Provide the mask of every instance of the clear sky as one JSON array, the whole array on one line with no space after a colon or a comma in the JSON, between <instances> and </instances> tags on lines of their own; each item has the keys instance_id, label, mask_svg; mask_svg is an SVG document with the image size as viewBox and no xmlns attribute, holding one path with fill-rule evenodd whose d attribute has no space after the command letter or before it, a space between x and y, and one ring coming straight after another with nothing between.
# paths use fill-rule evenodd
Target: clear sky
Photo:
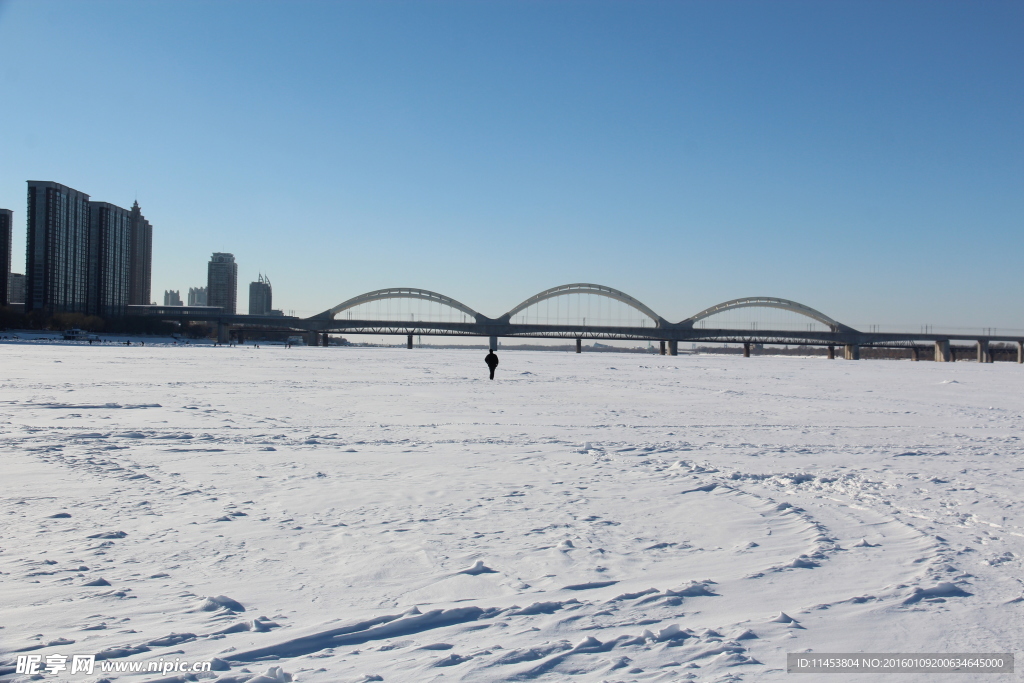
<instances>
[{"instance_id":1,"label":"clear sky","mask_svg":"<svg viewBox=\"0 0 1024 683\"><path fill-rule=\"evenodd\" d=\"M23 270L26 179L53 180L127 208L137 198L154 227L153 293L204 285L211 252L234 252L239 264L239 309L247 310L247 284L262 271L273 281L275 307L311 315L366 290L407 285L439 291L495 317L539 290L570 282L594 282L625 290L673 321L724 300L757 294L795 299L848 323L1024 328L1024 2L923 1L417 2L0 0L0 207L15 210L15 271Z\"/></svg>"}]
</instances>

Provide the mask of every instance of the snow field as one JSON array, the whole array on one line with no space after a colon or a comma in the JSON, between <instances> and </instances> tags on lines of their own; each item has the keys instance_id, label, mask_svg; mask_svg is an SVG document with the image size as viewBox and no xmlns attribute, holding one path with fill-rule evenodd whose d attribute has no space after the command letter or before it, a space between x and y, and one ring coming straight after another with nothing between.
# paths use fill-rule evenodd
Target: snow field
<instances>
[{"instance_id":1,"label":"snow field","mask_svg":"<svg viewBox=\"0 0 1024 683\"><path fill-rule=\"evenodd\" d=\"M0 502L0 568L3 590L0 670L9 681L17 652L98 654L109 659L216 659L221 682L394 680L783 681L786 652L1009 652L1017 650L1024 608L1020 438L1024 417L1021 366L809 359L507 352L492 383L478 351L424 349L99 347L0 343L4 373L0 398L0 470L7 495ZM899 680L961 680L924 674Z\"/></svg>"}]
</instances>

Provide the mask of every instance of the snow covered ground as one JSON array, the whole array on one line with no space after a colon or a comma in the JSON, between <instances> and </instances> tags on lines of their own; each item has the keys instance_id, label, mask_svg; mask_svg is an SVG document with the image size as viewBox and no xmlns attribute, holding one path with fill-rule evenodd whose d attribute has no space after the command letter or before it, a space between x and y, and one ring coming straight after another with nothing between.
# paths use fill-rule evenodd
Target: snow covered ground
<instances>
[{"instance_id":1,"label":"snow covered ground","mask_svg":"<svg viewBox=\"0 0 1024 683\"><path fill-rule=\"evenodd\" d=\"M374 680L787 681L786 652L1014 652L1024 631L1023 366L808 359L508 352L491 383L479 351L339 348L115 346L0 343L0 480L3 485L0 533L0 681L25 679L11 671L17 654L101 654L102 662L212 661L221 682L293 680L324 682ZM98 672L92 676L43 674L41 681L153 681L161 675ZM828 680L961 681L962 675L826 676ZM999 674L984 681L1018 680L1019 674Z\"/></svg>"}]
</instances>

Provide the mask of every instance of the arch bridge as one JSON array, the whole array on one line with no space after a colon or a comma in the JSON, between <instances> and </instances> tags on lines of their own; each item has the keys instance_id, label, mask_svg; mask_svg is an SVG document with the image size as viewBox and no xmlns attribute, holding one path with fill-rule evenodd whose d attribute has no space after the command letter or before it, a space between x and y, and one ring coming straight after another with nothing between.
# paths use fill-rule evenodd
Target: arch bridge
<instances>
[{"instance_id":1,"label":"arch bridge","mask_svg":"<svg viewBox=\"0 0 1024 683\"><path fill-rule=\"evenodd\" d=\"M413 335L472 336L489 337L491 348L496 348L498 338L555 338L576 339L578 352L583 340L648 340L661 342L662 352L676 355L679 342L740 343L748 356L752 344L828 345L831 357L835 346L842 346L846 358L857 359L860 346L896 346L917 349L919 345L933 343L937 360L949 360L949 340L969 338L977 343L979 359L991 358L988 343L1005 341L1018 343L1018 360L1024 363L1024 339L1010 336L986 335L960 336L933 332L918 334L865 332L852 328L805 304L776 297L745 297L718 303L674 324L637 299L612 287L590 283L572 283L544 290L528 298L496 318L486 316L458 300L438 292L410 287L383 288L354 296L312 317L224 315L220 309L153 306L131 307L131 312L174 320L204 320L218 323L219 336L226 340L227 329L250 330L284 329L308 333L315 339L328 333L406 335L411 348ZM567 322L563 320L528 322L530 309L575 296L594 296L623 307L638 319L622 324L587 324L587 317ZM774 309L807 320L806 330L790 327L741 329L721 323L722 314L746 308ZM362 311L394 301L421 302L449 313L430 320L412 313L405 317Z\"/></svg>"}]
</instances>

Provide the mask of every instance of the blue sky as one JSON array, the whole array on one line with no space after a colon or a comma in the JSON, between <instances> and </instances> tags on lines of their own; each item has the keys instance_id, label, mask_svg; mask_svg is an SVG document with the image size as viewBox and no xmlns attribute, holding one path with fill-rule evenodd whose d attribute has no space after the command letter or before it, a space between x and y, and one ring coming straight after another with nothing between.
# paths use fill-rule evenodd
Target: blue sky
<instances>
[{"instance_id":1,"label":"blue sky","mask_svg":"<svg viewBox=\"0 0 1024 683\"><path fill-rule=\"evenodd\" d=\"M446 294L496 316L537 291L568 282L594 282L622 289L674 321L722 300L757 294L795 299L850 324L1024 327L1021 275L1024 218L1024 2L981 2L384 2L0 1L0 206L16 211L15 270L23 270L26 179L54 180L127 208L136 197L154 226L153 294L205 284L206 262L213 251L234 252L239 264L241 309L246 305L247 285L261 270L273 280L276 306L310 315L364 291L391 286L417 286Z\"/></svg>"}]
</instances>

